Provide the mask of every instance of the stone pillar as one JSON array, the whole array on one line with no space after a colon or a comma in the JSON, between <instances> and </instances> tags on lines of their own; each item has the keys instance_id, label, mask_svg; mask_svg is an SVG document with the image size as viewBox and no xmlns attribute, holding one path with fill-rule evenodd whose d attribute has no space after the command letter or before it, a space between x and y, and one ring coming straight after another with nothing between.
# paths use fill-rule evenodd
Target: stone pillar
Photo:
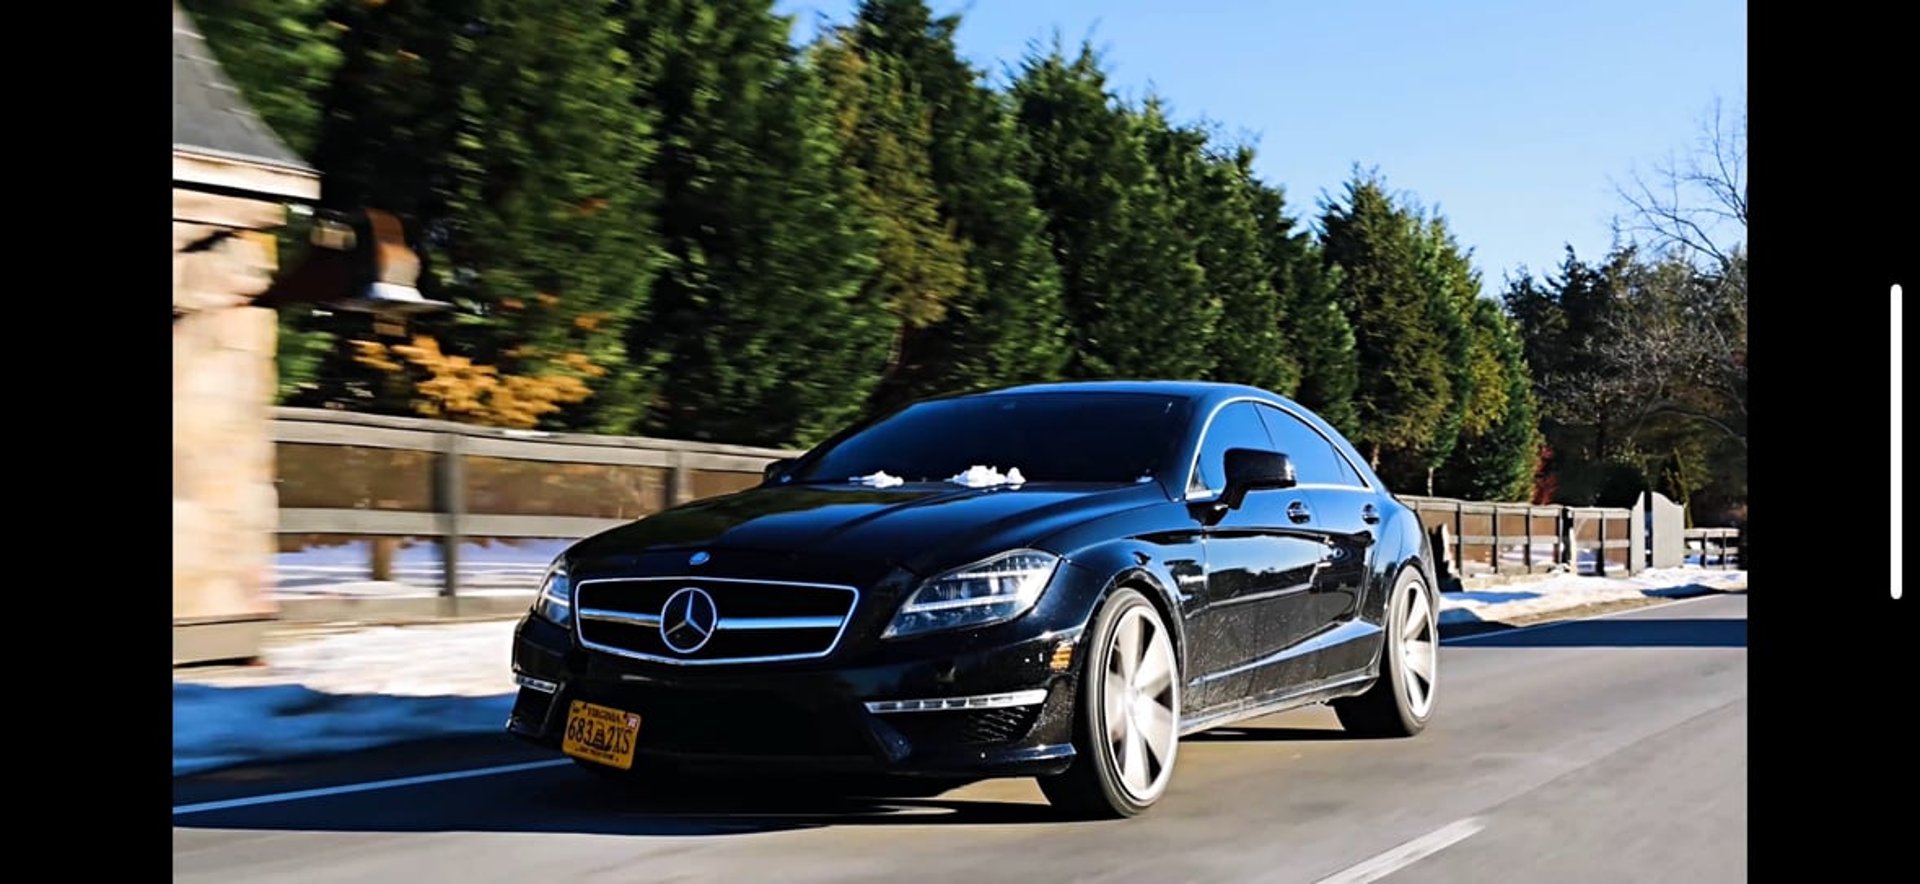
<instances>
[{"instance_id":1,"label":"stone pillar","mask_svg":"<svg viewBox=\"0 0 1920 884\"><path fill-rule=\"evenodd\" d=\"M271 613L264 589L271 572L277 511L270 422L274 366L275 314L266 308L232 307L185 316L174 325L174 453L175 617L203 617L234 613Z\"/></svg>"},{"instance_id":2,"label":"stone pillar","mask_svg":"<svg viewBox=\"0 0 1920 884\"><path fill-rule=\"evenodd\" d=\"M173 593L176 663L249 658L257 654L259 638L276 612L270 596L276 550L277 504L270 419L275 389L276 312L246 305L268 283L274 262L269 241L259 234L177 222L173 338Z\"/></svg>"}]
</instances>

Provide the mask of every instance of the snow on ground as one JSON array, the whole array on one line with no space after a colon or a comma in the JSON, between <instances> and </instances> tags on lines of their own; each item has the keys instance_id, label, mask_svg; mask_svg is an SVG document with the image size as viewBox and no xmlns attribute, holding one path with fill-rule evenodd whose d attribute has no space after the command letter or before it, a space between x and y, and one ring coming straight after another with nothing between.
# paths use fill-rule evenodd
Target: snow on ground
<instances>
[{"instance_id":1,"label":"snow on ground","mask_svg":"<svg viewBox=\"0 0 1920 884\"><path fill-rule=\"evenodd\" d=\"M1650 597L1680 597L1711 591L1745 589L1748 575L1744 570L1722 570L1681 567L1648 570L1628 577L1579 576L1563 574L1479 589L1441 594L1440 622L1444 624L1494 621L1600 603Z\"/></svg>"},{"instance_id":2,"label":"snow on ground","mask_svg":"<svg viewBox=\"0 0 1920 884\"><path fill-rule=\"evenodd\" d=\"M263 665L236 669L176 670L174 694L174 773L178 775L237 764L353 750L413 739L502 731L513 698L510 657L513 620L448 624L370 627L330 633L286 634L275 637L263 653ZM1624 599L1689 595L1704 591L1745 588L1746 572L1672 567L1620 578L1561 575L1442 595L1441 623L1488 621Z\"/></svg>"},{"instance_id":3,"label":"snow on ground","mask_svg":"<svg viewBox=\"0 0 1920 884\"><path fill-rule=\"evenodd\" d=\"M373 694L412 697L452 696L481 697L511 693L514 689L510 669L511 644L515 620L493 620L468 623L370 627L277 641L265 648L262 665L239 670L220 670L195 678L188 669L184 677L213 684L251 686L272 684L297 685L334 694Z\"/></svg>"},{"instance_id":4,"label":"snow on ground","mask_svg":"<svg viewBox=\"0 0 1920 884\"><path fill-rule=\"evenodd\" d=\"M275 595L285 598L351 595L431 595L439 592L446 560L440 541L403 537L390 549L389 580L375 581L372 564L374 557L372 538L360 537L341 541L301 543L282 549L275 558ZM458 548L458 580L463 592L481 589L535 592L548 566L561 551L576 541L568 538L471 538Z\"/></svg>"}]
</instances>

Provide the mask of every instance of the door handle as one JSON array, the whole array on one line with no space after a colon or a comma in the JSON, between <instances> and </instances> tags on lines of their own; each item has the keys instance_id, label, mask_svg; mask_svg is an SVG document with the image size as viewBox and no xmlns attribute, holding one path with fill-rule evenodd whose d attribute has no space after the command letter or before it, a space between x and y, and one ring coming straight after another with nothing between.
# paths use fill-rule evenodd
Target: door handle
<instances>
[{"instance_id":1,"label":"door handle","mask_svg":"<svg viewBox=\"0 0 1920 884\"><path fill-rule=\"evenodd\" d=\"M1310 511L1304 502L1296 500L1289 503L1286 511L1290 521L1297 524L1309 522L1311 518Z\"/></svg>"},{"instance_id":2,"label":"door handle","mask_svg":"<svg viewBox=\"0 0 1920 884\"><path fill-rule=\"evenodd\" d=\"M1369 503L1364 506L1361 512L1362 521L1368 524L1377 524L1381 521L1381 517L1377 509L1373 504Z\"/></svg>"}]
</instances>

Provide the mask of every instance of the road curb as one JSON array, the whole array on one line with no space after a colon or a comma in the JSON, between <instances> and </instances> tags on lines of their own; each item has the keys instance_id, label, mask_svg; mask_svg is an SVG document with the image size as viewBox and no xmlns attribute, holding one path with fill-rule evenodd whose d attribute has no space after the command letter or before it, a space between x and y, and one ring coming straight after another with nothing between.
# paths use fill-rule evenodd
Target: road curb
<instances>
[{"instance_id":1,"label":"road curb","mask_svg":"<svg viewBox=\"0 0 1920 884\"><path fill-rule=\"evenodd\" d=\"M1578 605L1541 613L1534 618L1523 621L1477 621L1440 624L1439 634L1442 641L1450 639L1542 626L1554 623L1634 610L1715 595L1746 594L1746 587L1736 588L1697 587L1692 590L1656 596L1646 596L1639 599L1629 598Z\"/></svg>"}]
</instances>

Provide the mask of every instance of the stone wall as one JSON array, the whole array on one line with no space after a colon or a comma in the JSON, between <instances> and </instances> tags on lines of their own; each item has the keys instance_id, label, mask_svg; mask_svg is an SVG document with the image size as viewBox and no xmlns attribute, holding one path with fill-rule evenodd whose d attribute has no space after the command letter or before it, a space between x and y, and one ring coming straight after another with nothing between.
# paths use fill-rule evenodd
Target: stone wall
<instances>
[{"instance_id":1,"label":"stone wall","mask_svg":"<svg viewBox=\"0 0 1920 884\"><path fill-rule=\"evenodd\" d=\"M187 217L176 194L173 353L173 607L176 626L264 621L275 611L269 597L277 513L271 433L271 412L275 383L276 314L270 309L248 306L249 299L267 287L275 263L270 239L251 230L206 223L205 217ZM246 644L217 643L228 650L186 651L177 628L175 658L249 656ZM253 219L283 219L283 208L273 203L253 203Z\"/></svg>"}]
</instances>

